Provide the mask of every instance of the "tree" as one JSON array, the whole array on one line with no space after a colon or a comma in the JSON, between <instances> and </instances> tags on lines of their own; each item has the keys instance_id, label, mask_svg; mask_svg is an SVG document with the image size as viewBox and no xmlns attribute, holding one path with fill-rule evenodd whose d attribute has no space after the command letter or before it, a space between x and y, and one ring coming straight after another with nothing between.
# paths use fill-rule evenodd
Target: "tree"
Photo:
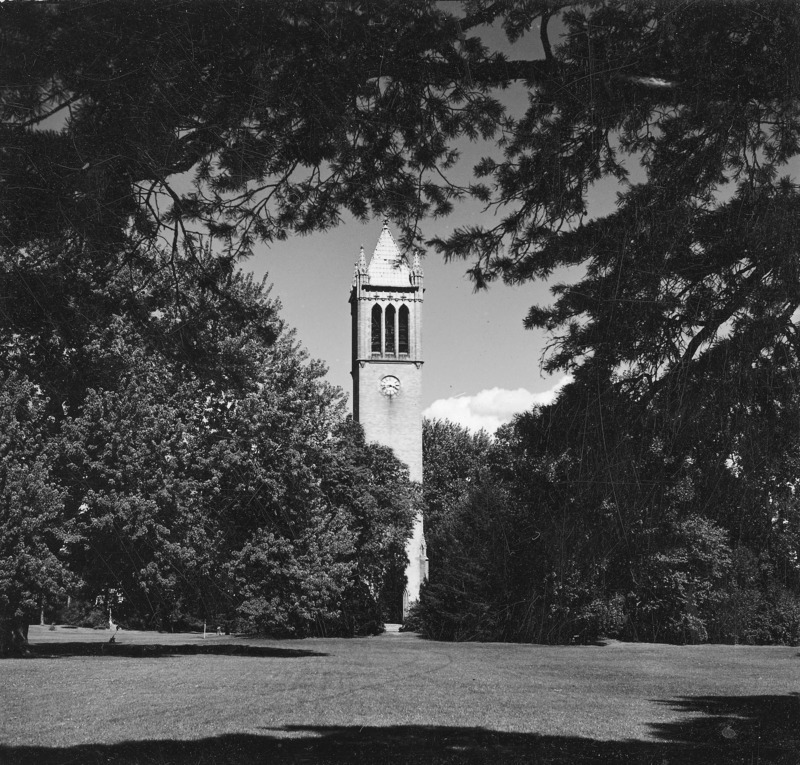
<instances>
[{"instance_id":1,"label":"tree","mask_svg":"<svg viewBox=\"0 0 800 765\"><path fill-rule=\"evenodd\" d=\"M784 578L761 589L784 585L798 599L796 536L796 522L775 513L797 478L793 462L798 307L797 179L788 175L800 149L800 124L797 119L800 25L794 11L781 3L735 5L602 2L551 7L533 3L495 8L512 37L539 22L548 72L531 80L531 101L525 115L508 124L503 159L485 159L475 170L487 180L475 189L499 215L491 224L461 229L434 244L448 258L468 258L478 288L500 278L512 283L548 278L557 268L572 267L576 282L553 286L554 304L531 308L525 326L546 329L552 338L544 369L570 371L576 379L553 407L520 419L514 436L519 459L539 491L539 464L572 464L556 495L540 504L563 523L549 545L577 551L579 582L599 587L605 598L631 594L626 631L633 637L647 633L632 601L650 602L655 560L674 582L686 577L685 550L732 545L734 566L754 555ZM615 211L603 217L591 216L592 189L603 180L621 187ZM672 603L674 624L700 613L682 593ZM726 588L719 573L706 571L703 587ZM719 603L698 628L699 635L723 614ZM555 20L563 26L560 44L551 44L548 32ZM563 561L553 570L566 582L569 569ZM521 487L527 483L519 472L506 477Z\"/></svg>"},{"instance_id":2,"label":"tree","mask_svg":"<svg viewBox=\"0 0 800 765\"><path fill-rule=\"evenodd\" d=\"M520 638L520 625L514 608L522 578L517 567L520 542L529 530L531 517L527 510L516 506L505 486L484 474L466 486L440 527L436 536L440 544L437 566L428 582L423 585L417 610L425 637L440 640L512 640Z\"/></svg>"},{"instance_id":3,"label":"tree","mask_svg":"<svg viewBox=\"0 0 800 765\"><path fill-rule=\"evenodd\" d=\"M412 512L407 475L393 456L363 442L363 434L345 423L343 394L324 381L325 367L311 360L278 316L279 307L267 288L237 270L220 268L211 253L172 263L168 255L122 263L113 257L98 265L99 274L111 272L105 285L71 261L72 251L39 246L5 259L2 271L6 310L0 336L11 351L4 358L7 375L29 374L36 382L35 417L20 431L18 393L3 401L9 440L7 523L32 531L6 551L8 601L2 615L24 620L34 601L58 599L68 581L71 593L106 597L123 623L160 627L190 624L200 619L282 634L375 632L384 620L380 602L386 579L409 531ZM27 503L22 509L22 478L39 486L26 489ZM13 465L35 463L37 470L13 472ZM181 288L178 300L173 290L176 269Z\"/></svg>"},{"instance_id":4,"label":"tree","mask_svg":"<svg viewBox=\"0 0 800 765\"><path fill-rule=\"evenodd\" d=\"M170 625L179 603L188 600L195 606L194 616L211 616L208 598L215 593L210 586L220 562L215 553L221 532L212 522L203 494L206 484L195 468L199 456L195 451L203 428L196 415L204 391L190 381L177 387L145 354L132 352L127 379L114 390L89 390L75 415L66 418L55 437L60 447L55 472L68 497L63 514L71 520L75 533L62 558L81 579L81 590L91 598L102 596L117 620L126 624L162 628Z\"/></svg>"},{"instance_id":5,"label":"tree","mask_svg":"<svg viewBox=\"0 0 800 765\"><path fill-rule=\"evenodd\" d=\"M466 85L468 61L484 56L477 39L461 42L454 19L428 2L327 3L289 1L228 3L213 0L169 5L148 1L133 8L77 2L2 9L3 46L9 66L3 101L5 180L2 188L3 238L12 246L23 246L33 238L66 235L91 243L101 253L108 243L136 248L144 240L168 239L177 256L181 240L191 243L198 228L226 243L229 253L247 253L255 240L283 240L289 231L305 232L335 225L343 208L361 218L381 212L402 220L447 212L457 189L429 179L429 171L450 166L456 155L449 142L455 135L493 132L500 110L481 85ZM195 187L186 187L189 172Z\"/></svg>"},{"instance_id":6,"label":"tree","mask_svg":"<svg viewBox=\"0 0 800 765\"><path fill-rule=\"evenodd\" d=\"M634 406L621 387L594 388L581 382L565 387L555 404L526 413L498 432L486 461L489 492L465 491L456 503L448 523L444 559L422 598L424 628L435 637L528 640L543 642L591 641L602 635L631 639L682 642L798 642L800 623L796 482L797 404L794 386L795 367L766 356L735 381L727 374L736 348L724 342L709 357L692 388L696 397L682 407ZM506 540L492 548L491 539Z\"/></svg>"},{"instance_id":7,"label":"tree","mask_svg":"<svg viewBox=\"0 0 800 765\"><path fill-rule=\"evenodd\" d=\"M423 424L423 494L426 541L434 577L438 558L446 543L448 527L457 506L467 492L470 483L476 481L485 470L491 442L487 433L483 430L472 434L468 429L450 421L424 419Z\"/></svg>"},{"instance_id":8,"label":"tree","mask_svg":"<svg viewBox=\"0 0 800 765\"><path fill-rule=\"evenodd\" d=\"M375 443L367 443L360 425L348 417L332 432L327 451L328 459L322 467L321 489L328 502L340 508L348 519L348 524L356 533L352 562L354 566L352 579L345 594L344 601L347 605L326 627L326 631L353 634L377 631L385 621L402 621L402 598L406 588L405 569L407 564L406 543L420 503L418 487L409 482L407 466L400 462L389 448Z\"/></svg>"},{"instance_id":9,"label":"tree","mask_svg":"<svg viewBox=\"0 0 800 765\"><path fill-rule=\"evenodd\" d=\"M0 243L13 254L16 271L65 250L64 270L96 295L101 275L127 268L161 275L158 300L129 300L130 291L109 292L92 348L105 348L119 320L158 330L164 312L163 352L198 369L215 312L231 295L224 278L258 238L268 241L334 225L344 209L359 217L386 212L402 222L407 244L420 243L419 216L444 214L466 194L485 202L495 220L431 242L446 258L465 258L478 288L500 277L514 284L547 277L563 266L580 273L572 285L554 285L554 304L531 309L525 323L552 333L545 369L573 371L575 383L556 406L530 418L513 439L533 443L534 484L514 478L524 499L546 488L548 513L569 521L552 539L559 551L581 538L574 576L608 592L642 581L641 552L664 522L680 529L699 508L737 544L768 546L778 568L789 573L795 529L790 501L776 531L768 505L795 476L791 456L763 424L776 423L791 438L796 352L798 189L788 172L799 151L800 19L784 2L674 4L625 0L553 3L524 0L464 2L459 18L430 2L321 4L309 2L138 4L135 9L86 2L2 6L3 47L11 63L2 102L4 176L0 189ZM64 343L69 324L54 311L33 312L34 332L7 332L5 344L30 344L53 372L49 414L60 421L66 384L55 372L66 369L76 391L91 387L61 347L83 352L84 342ZM481 43L479 26L500 22L512 41L538 26L543 59L514 61ZM479 163L474 183L458 186L447 180L461 138L493 138L504 154ZM493 95L513 82L522 83L530 98L524 115L506 114ZM604 181L621 187L614 213L593 218L591 190ZM228 383L223 367L211 362L216 378L198 371L219 407ZM569 465L579 472L583 489L570 491L547 472ZM730 504L717 503L713 488L721 470ZM42 294L60 294L55 273L40 283ZM555 569L560 583L573 576L563 556ZM728 463L744 466L741 493ZM210 258L201 237L219 245ZM744 439L755 434L757 441L745 456ZM506 467L523 469L523 454ZM210 344L222 355L235 346ZM55 303L70 314L68 298Z\"/></svg>"},{"instance_id":10,"label":"tree","mask_svg":"<svg viewBox=\"0 0 800 765\"><path fill-rule=\"evenodd\" d=\"M533 641L541 644L595 640L600 630L618 630L621 607L614 595L606 596L602 566L596 549L603 549L603 528L596 523L576 474L576 461L566 445L548 437L546 424L549 407L528 412L512 425L502 427L484 451L479 469L466 481L460 482L460 492L449 501L447 515L439 518L439 562L419 601L423 632L436 639Z\"/></svg>"},{"instance_id":11,"label":"tree","mask_svg":"<svg viewBox=\"0 0 800 765\"><path fill-rule=\"evenodd\" d=\"M158 236L168 238L173 258L193 257L201 229L226 244L227 256L248 250L252 243L333 225L344 208L359 217L386 212L402 221L411 240L420 215L445 213L468 191L501 214L499 223L464 229L433 243L447 258L468 257L478 287L500 277L512 282L547 277L560 266L586 265L586 276L572 286L556 286L554 307L532 309L526 323L557 333L547 369L570 369L590 358L602 369L629 368L637 395L650 395L674 379L727 328L767 322L783 333L798 305L792 259L797 227L794 181L779 178L798 151L798 19L784 2L745 4L691 3L676 9L658 2L465 3L461 19L421 1L410 4L241 3L139 4L135 10L80 2L50 5L16 4L3 8L6 51L20 71L6 83L3 117L9 171L3 184L4 238L15 247L49 235L79 238L93 259L105 257L103 241L124 242L130 254ZM470 189L454 186L441 175L456 160L456 138L497 135L506 157L480 162ZM544 59L512 61L466 34L489 22L501 22L512 41L539 25ZM587 215L588 194L595 183L610 178L623 185L617 212L594 221ZM505 115L491 92L515 80L528 86L531 105L520 119ZM42 130L52 111L69 117L59 132ZM186 191L180 175L194 173L194 191ZM643 183L627 182L634 168L646 175ZM39 50L35 63L21 53Z\"/></svg>"},{"instance_id":12,"label":"tree","mask_svg":"<svg viewBox=\"0 0 800 765\"><path fill-rule=\"evenodd\" d=\"M136 9L79 2L41 6L20 3L3 8L4 47L10 63L3 114L8 170L3 188L4 240L17 247L37 237L66 234L86 242L125 241L134 248L159 236L168 237L176 257L196 225L245 253L258 237L267 241L336 224L342 208L358 216L385 212L402 221L411 237L420 214L443 214L467 191L506 215L494 226L459 230L436 246L448 257L476 258L472 272L478 286L501 276L514 282L548 275L558 266L594 262L586 282L566 293L556 313L532 312L529 323L566 329L572 317L597 314L564 350L576 358L610 335L602 328L601 307L636 306L646 327L658 320L666 336L646 347L649 366L659 369L709 341L715 329L739 312L764 273L774 293L782 271L763 263L754 275L757 236L738 238L751 221L760 221L776 253L791 241L793 185L778 183L778 174L797 153L798 21L790 6L776 1L744 5L693 2L676 9L659 2L464 2L460 19L429 2L320 4L308 2L240 3L234 10L224 3L138 4ZM505 159L482 161L475 174L490 181L459 188L440 175L456 161L455 139L495 136L501 128ZM626 181L633 166L644 169L648 182L629 188L614 216L587 226L587 192L601 178ZM479 27L499 21L512 41L538 26L544 58L514 61L480 43ZM506 115L491 92L516 81L528 86L531 106L519 119ZM647 297L631 304L615 287L619 268L626 268L622 288ZM681 295L678 305L650 298L653 290ZM185 191L179 177L192 171L196 188ZM737 201L725 206L728 185L738 185ZM44 130L57 115L68 117L59 130ZM718 234L732 231L730 249Z\"/></svg>"},{"instance_id":13,"label":"tree","mask_svg":"<svg viewBox=\"0 0 800 765\"><path fill-rule=\"evenodd\" d=\"M45 603L61 593L74 580L59 554L73 532L63 515L63 493L52 481L52 456L49 444L42 434L46 429L43 401L40 392L27 380L11 376L1 376L0 381L0 657L25 651L28 624Z\"/></svg>"}]
</instances>

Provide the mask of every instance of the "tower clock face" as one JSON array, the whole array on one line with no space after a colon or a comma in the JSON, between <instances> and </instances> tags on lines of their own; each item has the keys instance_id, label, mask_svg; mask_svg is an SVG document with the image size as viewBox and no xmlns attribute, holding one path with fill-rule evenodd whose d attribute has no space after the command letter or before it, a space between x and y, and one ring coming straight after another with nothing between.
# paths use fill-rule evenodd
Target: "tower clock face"
<instances>
[{"instance_id":1,"label":"tower clock face","mask_svg":"<svg viewBox=\"0 0 800 765\"><path fill-rule=\"evenodd\" d=\"M390 398L398 394L400 389L400 380L396 377L392 375L387 375L380 380L380 389L382 394Z\"/></svg>"}]
</instances>

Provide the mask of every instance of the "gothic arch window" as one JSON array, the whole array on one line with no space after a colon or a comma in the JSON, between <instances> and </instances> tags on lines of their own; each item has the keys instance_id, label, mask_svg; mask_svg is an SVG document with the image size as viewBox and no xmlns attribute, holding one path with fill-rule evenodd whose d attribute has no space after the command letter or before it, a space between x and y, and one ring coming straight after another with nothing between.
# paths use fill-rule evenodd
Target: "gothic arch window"
<instances>
[{"instance_id":1,"label":"gothic arch window","mask_svg":"<svg viewBox=\"0 0 800 765\"><path fill-rule=\"evenodd\" d=\"M371 353L379 355L382 353L382 313L380 305L376 304L372 307L371 316Z\"/></svg>"},{"instance_id":2,"label":"gothic arch window","mask_svg":"<svg viewBox=\"0 0 800 765\"><path fill-rule=\"evenodd\" d=\"M396 352L396 337L395 326L396 310L393 305L388 305L385 311L385 355L395 356Z\"/></svg>"},{"instance_id":3,"label":"gothic arch window","mask_svg":"<svg viewBox=\"0 0 800 765\"><path fill-rule=\"evenodd\" d=\"M398 325L398 353L401 355L409 355L409 310L406 305L402 305L399 310Z\"/></svg>"}]
</instances>

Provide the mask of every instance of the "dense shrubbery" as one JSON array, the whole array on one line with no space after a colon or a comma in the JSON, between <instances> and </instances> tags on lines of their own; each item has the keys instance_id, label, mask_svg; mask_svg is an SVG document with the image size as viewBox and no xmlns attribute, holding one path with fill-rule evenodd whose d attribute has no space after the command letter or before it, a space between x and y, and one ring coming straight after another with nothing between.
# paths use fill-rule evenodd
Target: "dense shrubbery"
<instances>
[{"instance_id":1,"label":"dense shrubbery","mask_svg":"<svg viewBox=\"0 0 800 765\"><path fill-rule=\"evenodd\" d=\"M201 628L204 623L279 635L374 633L382 628L384 589L395 587L413 511L413 496L406 469L386 448L365 443L362 430L345 416L343 394L325 383L322 365L309 360L277 316L278 307L265 288L239 272L214 270L212 259L201 260L198 273L188 260L179 265L184 303L174 304L168 294L175 270L125 269L125 278L86 281L65 266L70 250L57 254L33 250L7 259L0 275L9 296L6 307L18 320L0 325L0 342L15 349L0 361L0 531L0 615L5 625L37 620L41 608L51 612L71 594L89 600L107 594L115 620L130 626L161 629ZM126 313L110 315L96 309L113 291L128 301ZM93 617L71 609L69 621L93 625ZM42 291L32 309L22 282Z\"/></svg>"},{"instance_id":2,"label":"dense shrubbery","mask_svg":"<svg viewBox=\"0 0 800 765\"><path fill-rule=\"evenodd\" d=\"M604 481L576 480L576 474L588 477L588 449L580 466L564 452L557 458L548 458L548 450L560 442L543 428L554 414L546 410L525 415L499 433L494 442L482 441L480 458L470 475L426 473L425 496L446 497L446 508L436 507L437 525L430 544L436 546L437 565L423 591L417 614L420 631L430 638L458 640L507 640L552 643L592 642L601 638L680 643L724 642L800 644L800 578L794 537L777 517L793 517L792 495L781 504L776 493L756 514L743 494L736 503L733 494L719 490L727 475L714 474L709 491L698 495L705 481L699 460L676 460L666 454L664 445L647 438L649 447L629 456L626 470L646 472L651 481L640 494L637 487L610 486ZM441 439L426 438L426 460L439 464ZM746 507L751 526L735 526ZM445 425L426 423L425 429L440 432ZM658 464L672 468L666 475L658 473Z\"/></svg>"},{"instance_id":3,"label":"dense shrubbery","mask_svg":"<svg viewBox=\"0 0 800 765\"><path fill-rule=\"evenodd\" d=\"M800 345L798 341L800 196L797 174L800 88L800 16L783 2L670 4L611 0L560 5L561 34L549 39L552 4L497 5L512 40L537 25L545 47L547 76L532 87L524 116L504 129L503 155L485 159L475 170L485 180L474 191L497 215L479 225L460 227L434 245L449 258L466 257L478 288L498 279L517 285L567 273L567 280L551 286L552 299L530 308L524 326L548 333L544 371L569 373L574 380L553 404L522 416L488 449L489 482L501 488L503 500L476 521L482 489L453 484L445 517L455 553L432 569L425 628L439 637L584 641L605 629L630 639L696 642L710 639L795 642L800 578L800 516L798 512L800 420ZM612 211L593 215L593 187L617 182L620 190Z\"/></svg>"},{"instance_id":4,"label":"dense shrubbery","mask_svg":"<svg viewBox=\"0 0 800 765\"><path fill-rule=\"evenodd\" d=\"M109 629L109 616L107 612L91 603L73 599L70 604L54 611L52 622L71 627L82 627L96 629Z\"/></svg>"},{"instance_id":5,"label":"dense shrubbery","mask_svg":"<svg viewBox=\"0 0 800 765\"><path fill-rule=\"evenodd\" d=\"M228 619L281 634L374 630L384 582L394 587L408 488L399 468L387 475L359 434L333 435L345 427L337 398L283 330L273 301L235 270L236 255L264 242L334 226L345 208L360 219L389 212L403 224L406 242L421 244L420 217L445 213L468 193L497 215L429 242L447 258L467 258L476 287L500 278L514 285L569 272L575 281L554 286L552 304L532 307L524 324L549 333L545 370L571 373L575 379L556 404L521 417L492 444L442 430L450 450L427 488L432 580L420 607L431 635L578 642L609 631L632 639L797 641L800 443L799 309L800 190L794 169L800 148L800 17L789 3L465 2L453 15L435 2L316 3L250 2L169 3L5 3L2 34L8 72L0 112L6 136L0 202L0 654L27 617L83 580L88 593L119 589L131 613L163 625L189 616ZM445 177L458 157L457 139L497 138L494 155L479 162L472 181L454 187ZM542 60L509 60L474 31L495 21L513 42L537 29ZM529 90L524 114L507 114L492 93L516 81ZM613 212L593 216L591 190L620 186ZM213 255L201 248L201 235L218 243Z\"/></svg>"}]
</instances>

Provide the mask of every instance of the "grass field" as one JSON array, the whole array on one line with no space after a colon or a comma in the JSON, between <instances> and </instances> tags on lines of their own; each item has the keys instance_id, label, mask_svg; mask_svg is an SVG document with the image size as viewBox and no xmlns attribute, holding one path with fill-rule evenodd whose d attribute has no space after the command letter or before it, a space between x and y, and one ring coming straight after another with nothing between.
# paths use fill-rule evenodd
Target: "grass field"
<instances>
[{"instance_id":1,"label":"grass field","mask_svg":"<svg viewBox=\"0 0 800 765\"><path fill-rule=\"evenodd\" d=\"M283 641L249 640L211 636L121 632L112 647L104 631L31 628L35 657L0 662L0 763L197 763L202 764L312 762L397 763L521 762L526 763L800 763L800 655L797 648L722 646L685 647L614 643L601 647L556 647L496 644L452 644L424 641L412 635L388 634L376 638Z\"/></svg>"}]
</instances>

